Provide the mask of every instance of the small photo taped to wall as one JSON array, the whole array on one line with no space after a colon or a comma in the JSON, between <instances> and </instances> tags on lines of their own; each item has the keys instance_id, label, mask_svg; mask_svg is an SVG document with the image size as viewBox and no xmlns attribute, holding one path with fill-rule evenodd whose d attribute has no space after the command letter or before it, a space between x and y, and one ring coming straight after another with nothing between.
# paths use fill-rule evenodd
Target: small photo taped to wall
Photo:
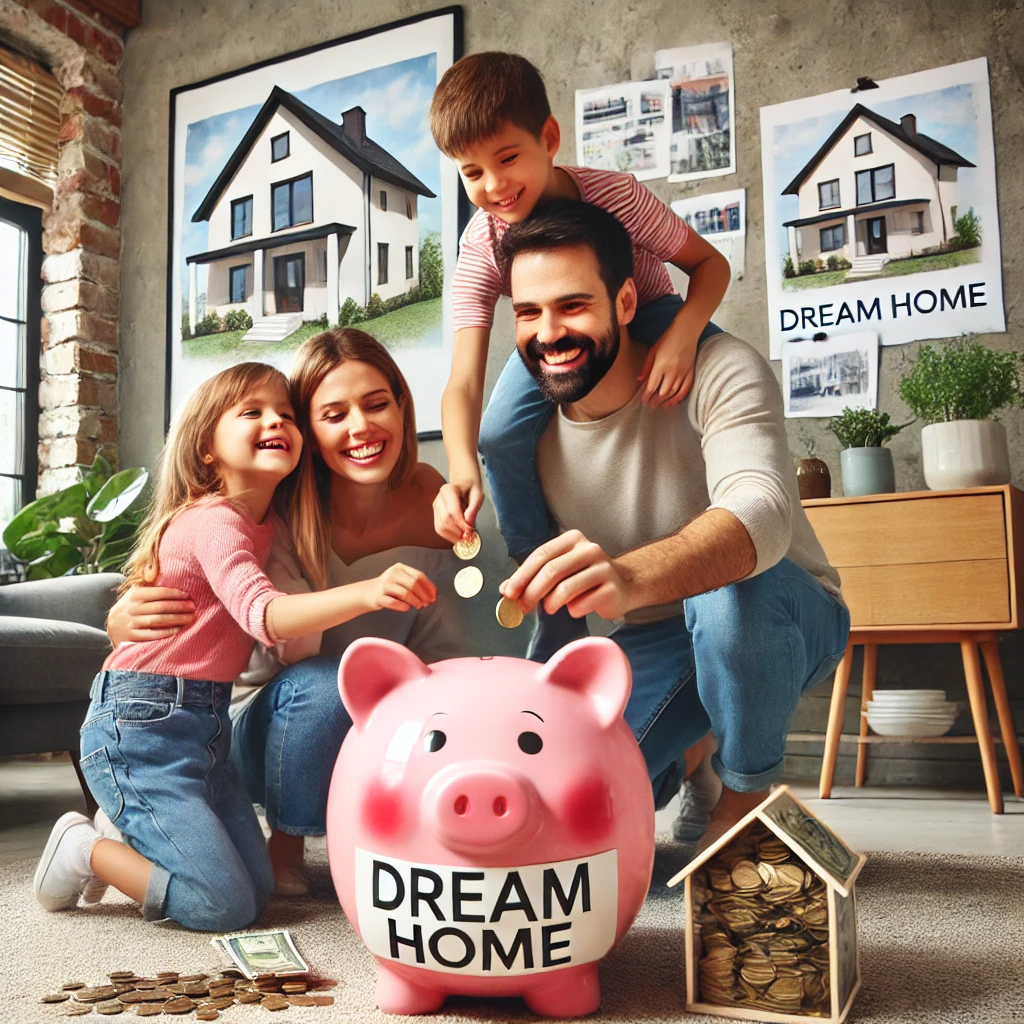
<instances>
[{"instance_id":1,"label":"small photo taped to wall","mask_svg":"<svg viewBox=\"0 0 1024 1024\"><path fill-rule=\"evenodd\" d=\"M840 415L844 408L874 409L877 403L878 335L872 330L832 336L822 341L787 341L782 350L782 376L785 417L830 417Z\"/></svg>"}]
</instances>

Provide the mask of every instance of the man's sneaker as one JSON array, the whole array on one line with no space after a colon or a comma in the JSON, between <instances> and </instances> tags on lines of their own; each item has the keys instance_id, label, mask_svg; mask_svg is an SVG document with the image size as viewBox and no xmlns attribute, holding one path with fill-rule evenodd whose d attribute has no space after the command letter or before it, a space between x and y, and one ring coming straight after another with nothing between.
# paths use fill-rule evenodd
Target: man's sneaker
<instances>
[{"instance_id":1,"label":"man's sneaker","mask_svg":"<svg viewBox=\"0 0 1024 1024\"><path fill-rule=\"evenodd\" d=\"M712 743L699 767L680 787L680 810L672 826L672 837L681 844L695 846L701 839L711 824L711 815L721 796L722 784L711 764L711 758L716 746Z\"/></svg>"},{"instance_id":2,"label":"man's sneaker","mask_svg":"<svg viewBox=\"0 0 1024 1024\"><path fill-rule=\"evenodd\" d=\"M123 838L119 830L114 826L101 807L96 813L93 820L93 827L99 832L101 837L123 843ZM93 876L82 893L82 900L88 904L94 904L100 902L105 894L108 887L107 883L97 877Z\"/></svg>"},{"instance_id":3,"label":"man's sneaker","mask_svg":"<svg viewBox=\"0 0 1024 1024\"><path fill-rule=\"evenodd\" d=\"M77 812L68 812L57 821L46 844L33 880L33 893L40 904L48 911L66 910L75 907L84 890L93 878L90 862L92 848L100 836L88 818Z\"/></svg>"}]
</instances>

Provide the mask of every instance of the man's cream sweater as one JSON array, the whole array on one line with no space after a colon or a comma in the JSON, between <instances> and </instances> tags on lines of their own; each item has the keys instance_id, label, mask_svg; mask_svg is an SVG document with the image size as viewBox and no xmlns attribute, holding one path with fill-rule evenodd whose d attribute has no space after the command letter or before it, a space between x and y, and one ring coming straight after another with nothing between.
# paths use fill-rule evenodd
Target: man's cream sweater
<instances>
[{"instance_id":1,"label":"man's cream sweater","mask_svg":"<svg viewBox=\"0 0 1024 1024\"><path fill-rule=\"evenodd\" d=\"M786 557L804 568L832 593L840 593L840 577L828 561L800 503L792 457L788 449L780 390L769 364L747 344L727 334L717 334L700 346L691 393L683 403L670 409L654 409L641 401L641 388L624 407L597 421L573 421L559 408L538 444L538 469L546 500L561 530L578 529L613 557L672 534L711 507L731 511L748 530L758 558L752 576L765 571ZM631 623L654 621L682 613L681 602L636 610L625 617Z\"/></svg>"}]
</instances>

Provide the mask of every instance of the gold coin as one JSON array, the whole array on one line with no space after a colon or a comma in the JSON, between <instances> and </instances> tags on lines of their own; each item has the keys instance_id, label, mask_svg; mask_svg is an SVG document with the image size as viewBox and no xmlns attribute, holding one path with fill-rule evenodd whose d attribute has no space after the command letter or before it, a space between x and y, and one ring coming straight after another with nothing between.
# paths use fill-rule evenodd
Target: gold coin
<instances>
[{"instance_id":1,"label":"gold coin","mask_svg":"<svg viewBox=\"0 0 1024 1024\"><path fill-rule=\"evenodd\" d=\"M499 624L505 628L516 628L523 622L524 616L523 612L518 603L508 598L503 596L499 601L496 607L496 617Z\"/></svg>"},{"instance_id":2,"label":"gold coin","mask_svg":"<svg viewBox=\"0 0 1024 1024\"><path fill-rule=\"evenodd\" d=\"M478 533L473 529L469 537L461 539L453 545L453 550L459 559L468 561L474 559L481 549L481 539Z\"/></svg>"},{"instance_id":3,"label":"gold coin","mask_svg":"<svg viewBox=\"0 0 1024 1024\"><path fill-rule=\"evenodd\" d=\"M467 599L474 597L479 594L483 586L484 580L482 572L476 566L466 566L455 575L454 586L456 593L461 597Z\"/></svg>"},{"instance_id":4,"label":"gold coin","mask_svg":"<svg viewBox=\"0 0 1024 1024\"><path fill-rule=\"evenodd\" d=\"M92 1010L91 1006L80 1004L72 1004L61 1010L60 1016L75 1016L91 1014Z\"/></svg>"},{"instance_id":5,"label":"gold coin","mask_svg":"<svg viewBox=\"0 0 1024 1024\"><path fill-rule=\"evenodd\" d=\"M149 1003L137 1004L134 1012L136 1016L150 1016L161 1015L163 1011L160 1005Z\"/></svg>"},{"instance_id":6,"label":"gold coin","mask_svg":"<svg viewBox=\"0 0 1024 1024\"><path fill-rule=\"evenodd\" d=\"M116 1015L125 1012L126 1006L116 999L111 1001L96 1003L95 1009L98 1014L105 1015Z\"/></svg>"},{"instance_id":7,"label":"gold coin","mask_svg":"<svg viewBox=\"0 0 1024 1024\"><path fill-rule=\"evenodd\" d=\"M45 995L41 998L41 1002L49 1004L64 1002L70 999L70 993L65 991Z\"/></svg>"}]
</instances>

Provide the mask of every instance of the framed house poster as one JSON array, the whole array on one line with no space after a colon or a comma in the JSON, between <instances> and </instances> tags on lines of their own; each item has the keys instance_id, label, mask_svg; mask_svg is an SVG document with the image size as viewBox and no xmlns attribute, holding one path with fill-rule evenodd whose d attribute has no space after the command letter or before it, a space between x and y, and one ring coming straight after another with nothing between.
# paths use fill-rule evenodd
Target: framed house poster
<instances>
[{"instance_id":1,"label":"framed house poster","mask_svg":"<svg viewBox=\"0 0 1024 1024\"><path fill-rule=\"evenodd\" d=\"M250 360L272 363L286 373L302 340L329 326L358 325L387 346L410 383L421 437L440 429L440 398L450 364L452 329L449 287L455 262L460 224L460 190L456 169L434 146L427 117L435 84L462 52L461 8L450 7L318 45L172 91L170 99L170 173L166 409L167 423L198 382L235 363Z\"/></svg>"},{"instance_id":2,"label":"framed house poster","mask_svg":"<svg viewBox=\"0 0 1024 1024\"><path fill-rule=\"evenodd\" d=\"M844 330L877 330L882 345L1005 330L992 123L987 59L978 59L880 81L877 88L852 96L847 89L760 108L771 358L780 358L783 342Z\"/></svg>"}]
</instances>

